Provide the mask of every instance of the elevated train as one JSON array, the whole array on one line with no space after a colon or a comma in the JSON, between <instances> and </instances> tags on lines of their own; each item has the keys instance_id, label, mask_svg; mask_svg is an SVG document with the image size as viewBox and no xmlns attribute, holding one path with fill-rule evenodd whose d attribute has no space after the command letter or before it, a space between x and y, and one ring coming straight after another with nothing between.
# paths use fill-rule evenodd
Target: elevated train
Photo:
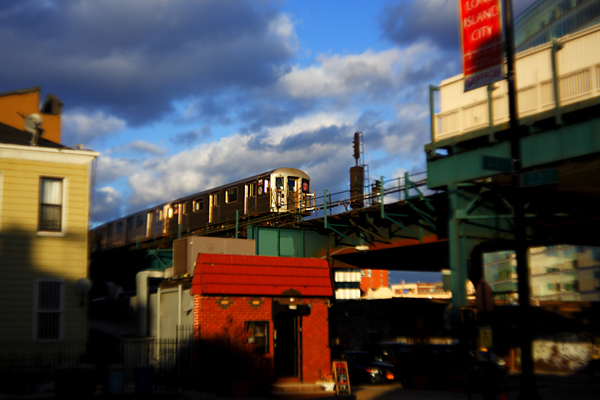
<instances>
[{"instance_id":1,"label":"elevated train","mask_svg":"<svg viewBox=\"0 0 600 400\"><path fill-rule=\"evenodd\" d=\"M279 168L231 183L174 200L121 218L92 229L90 233L91 252L129 245L141 242L198 230L234 221L237 217L241 220L271 215L292 214L309 215L314 208L315 197L310 192L310 177L303 171L293 168Z\"/></svg>"}]
</instances>

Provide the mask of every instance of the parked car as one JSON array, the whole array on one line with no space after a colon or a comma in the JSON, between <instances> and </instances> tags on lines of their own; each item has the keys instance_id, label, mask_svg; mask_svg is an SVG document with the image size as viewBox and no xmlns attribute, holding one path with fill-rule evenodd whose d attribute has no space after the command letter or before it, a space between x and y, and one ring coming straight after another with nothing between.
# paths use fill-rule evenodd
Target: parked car
<instances>
[{"instance_id":1,"label":"parked car","mask_svg":"<svg viewBox=\"0 0 600 400\"><path fill-rule=\"evenodd\" d=\"M349 375L351 384L354 382L359 383L377 383L389 381L393 381L395 379L394 370L394 365L390 363L378 361L373 355L368 352L362 351L347 351L343 353L342 358L347 362Z\"/></svg>"},{"instance_id":2,"label":"parked car","mask_svg":"<svg viewBox=\"0 0 600 400\"><path fill-rule=\"evenodd\" d=\"M480 391L484 382L493 382L501 380L506 371L504 361L492 353L477 351L467 351L455 345L445 344L411 344L387 342L369 345L363 347L373 353L377 359L388 358L394 365L395 377L407 388L415 388L424 387L443 390L449 388L464 389L469 385L469 390Z\"/></svg>"}]
</instances>

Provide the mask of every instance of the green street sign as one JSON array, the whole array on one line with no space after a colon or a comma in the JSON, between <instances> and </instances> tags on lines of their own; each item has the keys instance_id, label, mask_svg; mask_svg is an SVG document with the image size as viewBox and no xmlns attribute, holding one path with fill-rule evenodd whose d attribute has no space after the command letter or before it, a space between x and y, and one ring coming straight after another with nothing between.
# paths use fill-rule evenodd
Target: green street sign
<instances>
[{"instance_id":1,"label":"green street sign","mask_svg":"<svg viewBox=\"0 0 600 400\"><path fill-rule=\"evenodd\" d=\"M512 172L512 164L511 159L491 156L483 156L483 169L504 172Z\"/></svg>"},{"instance_id":2,"label":"green street sign","mask_svg":"<svg viewBox=\"0 0 600 400\"><path fill-rule=\"evenodd\" d=\"M545 185L558 183L559 179L559 174L558 169L549 169L533 171L521 174L521 187L527 187Z\"/></svg>"}]
</instances>

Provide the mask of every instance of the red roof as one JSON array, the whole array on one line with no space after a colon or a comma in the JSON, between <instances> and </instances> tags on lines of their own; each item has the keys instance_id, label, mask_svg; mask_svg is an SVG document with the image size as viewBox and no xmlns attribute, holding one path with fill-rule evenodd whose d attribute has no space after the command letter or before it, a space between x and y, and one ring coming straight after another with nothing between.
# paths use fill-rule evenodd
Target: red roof
<instances>
[{"instance_id":1,"label":"red roof","mask_svg":"<svg viewBox=\"0 0 600 400\"><path fill-rule=\"evenodd\" d=\"M328 263L323 259L256 256L212 254L198 254L192 284L191 295L244 295L267 296L279 296L285 291L291 289L298 291L304 296L319 297L333 297L333 292Z\"/></svg>"}]
</instances>

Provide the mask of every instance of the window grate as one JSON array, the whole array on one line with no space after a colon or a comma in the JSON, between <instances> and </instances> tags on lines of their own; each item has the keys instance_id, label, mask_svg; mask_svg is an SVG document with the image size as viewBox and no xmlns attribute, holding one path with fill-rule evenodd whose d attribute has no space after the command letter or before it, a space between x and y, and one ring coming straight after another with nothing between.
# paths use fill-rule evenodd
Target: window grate
<instances>
[{"instance_id":1,"label":"window grate","mask_svg":"<svg viewBox=\"0 0 600 400\"><path fill-rule=\"evenodd\" d=\"M36 286L36 313L35 340L60 340L62 331L63 294L64 290L64 285L63 281L57 280L39 280Z\"/></svg>"}]
</instances>

